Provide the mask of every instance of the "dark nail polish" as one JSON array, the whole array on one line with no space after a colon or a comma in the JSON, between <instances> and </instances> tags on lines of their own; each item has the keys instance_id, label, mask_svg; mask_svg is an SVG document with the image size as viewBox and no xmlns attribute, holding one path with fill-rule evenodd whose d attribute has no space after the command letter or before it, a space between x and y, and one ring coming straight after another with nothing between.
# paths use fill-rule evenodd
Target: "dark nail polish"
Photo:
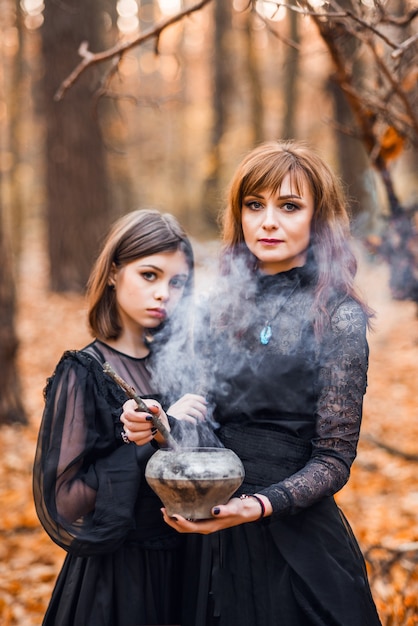
<instances>
[{"instance_id":1,"label":"dark nail polish","mask_svg":"<svg viewBox=\"0 0 418 626\"><path fill-rule=\"evenodd\" d=\"M177 517L174 515L169 518L172 519L176 521L178 521L178 517Z\"/></svg>"},{"instance_id":2,"label":"dark nail polish","mask_svg":"<svg viewBox=\"0 0 418 626\"><path fill-rule=\"evenodd\" d=\"M216 515L218 515L220 513L220 509L217 507L216 506L213 510L213 514Z\"/></svg>"},{"instance_id":3,"label":"dark nail polish","mask_svg":"<svg viewBox=\"0 0 418 626\"><path fill-rule=\"evenodd\" d=\"M144 418L148 421L152 421L153 417L150 415L146 415L146 418Z\"/></svg>"}]
</instances>

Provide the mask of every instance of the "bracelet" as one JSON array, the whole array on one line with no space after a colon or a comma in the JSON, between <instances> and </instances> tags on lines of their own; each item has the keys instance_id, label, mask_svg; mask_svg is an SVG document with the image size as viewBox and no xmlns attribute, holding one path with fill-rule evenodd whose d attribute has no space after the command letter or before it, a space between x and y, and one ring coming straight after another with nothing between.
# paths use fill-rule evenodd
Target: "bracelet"
<instances>
[{"instance_id":1,"label":"bracelet","mask_svg":"<svg viewBox=\"0 0 418 626\"><path fill-rule=\"evenodd\" d=\"M258 496L254 494L242 494L239 499L243 500L249 498L253 498L257 500L257 501L260 505L261 509L261 513L259 518L257 519L262 519L265 515L265 506L263 500Z\"/></svg>"}]
</instances>

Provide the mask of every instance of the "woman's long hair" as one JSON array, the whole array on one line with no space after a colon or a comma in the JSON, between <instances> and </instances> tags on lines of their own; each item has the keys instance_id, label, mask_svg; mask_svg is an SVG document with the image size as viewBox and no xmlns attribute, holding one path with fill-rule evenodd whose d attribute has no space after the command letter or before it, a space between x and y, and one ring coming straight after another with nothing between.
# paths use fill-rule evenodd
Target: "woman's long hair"
<instances>
[{"instance_id":1,"label":"woman's long hair","mask_svg":"<svg viewBox=\"0 0 418 626\"><path fill-rule=\"evenodd\" d=\"M349 296L359 302L368 319L372 316L372 312L357 292L353 282L357 271L357 262L351 247L350 227L344 194L339 180L322 158L304 143L293 141L270 141L262 144L250 152L242 161L236 170L229 187L227 205L222 217L223 246L222 261L222 271L227 274L234 271L233 266L238 259L244 259L247 267L256 268L256 259L246 247L242 227L242 203L244 197L263 190L268 190L273 193L279 190L285 177L289 175L294 188L299 194L304 182L308 184L314 199L314 211L311 224L311 234L307 257L315 266L316 280L313 307L314 326L317 333L321 334L325 322L329 319L331 303L337 298Z\"/></svg>"}]
</instances>

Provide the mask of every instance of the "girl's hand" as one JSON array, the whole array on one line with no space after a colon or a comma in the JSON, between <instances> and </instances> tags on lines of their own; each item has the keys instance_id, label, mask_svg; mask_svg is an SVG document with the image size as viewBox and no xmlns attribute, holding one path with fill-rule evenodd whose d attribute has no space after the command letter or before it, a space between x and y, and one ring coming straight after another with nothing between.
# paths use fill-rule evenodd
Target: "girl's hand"
<instances>
[{"instance_id":1,"label":"girl's hand","mask_svg":"<svg viewBox=\"0 0 418 626\"><path fill-rule=\"evenodd\" d=\"M243 500L239 498L234 497L226 504L213 507L212 512L213 518L204 520L188 520L178 514L172 516L168 516L165 508L161 508L163 515L164 521L170 526L181 533L191 533L208 534L245 523L260 520L261 508L260 503L254 498L249 497ZM271 503L266 496L257 495L263 501L265 508L265 516L271 515L272 511Z\"/></svg>"},{"instance_id":2,"label":"girl's hand","mask_svg":"<svg viewBox=\"0 0 418 626\"><path fill-rule=\"evenodd\" d=\"M161 434L155 429L152 420L152 414L157 415L165 425L169 432L170 428L167 416L158 402L152 399L144 399L145 404L150 408L149 413L139 411L136 402L133 400L126 401L123 406L123 412L120 419L124 426L124 430L128 440L139 446L145 445L154 439L160 444L164 444L165 441Z\"/></svg>"},{"instance_id":3,"label":"girl's hand","mask_svg":"<svg viewBox=\"0 0 418 626\"><path fill-rule=\"evenodd\" d=\"M196 423L196 421L204 421L207 413L207 402L203 396L196 394L187 393L174 403L168 410L169 415L174 417L179 420L187 421L192 423Z\"/></svg>"}]
</instances>

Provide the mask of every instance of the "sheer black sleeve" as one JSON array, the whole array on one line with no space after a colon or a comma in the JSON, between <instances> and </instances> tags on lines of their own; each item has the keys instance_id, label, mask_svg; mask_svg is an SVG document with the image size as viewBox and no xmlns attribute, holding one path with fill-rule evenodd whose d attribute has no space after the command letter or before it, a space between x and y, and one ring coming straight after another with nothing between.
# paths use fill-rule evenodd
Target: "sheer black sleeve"
<instances>
[{"instance_id":1,"label":"sheer black sleeve","mask_svg":"<svg viewBox=\"0 0 418 626\"><path fill-rule=\"evenodd\" d=\"M367 385L368 347L366 337L366 321L365 316L359 305L351 300L345 300L332 315L330 327L322 342L319 381L320 394L317 406L315 436L312 442L312 455L308 462L301 470L284 480L261 491L272 503L273 513L279 515L292 514L315 503L324 497L333 495L342 488L349 478L350 468L355 458L361 423L363 398Z\"/></svg>"},{"instance_id":2,"label":"sheer black sleeve","mask_svg":"<svg viewBox=\"0 0 418 626\"><path fill-rule=\"evenodd\" d=\"M45 408L40 428L33 475L34 496L37 513L44 528L55 542L66 550L81 555L96 554L113 550L120 544L132 526L134 506L141 478L140 463L142 456L151 453L151 447L145 446L124 445L118 436L119 418L125 397L115 384L103 375L100 364L80 353L68 352L63 356L45 390Z\"/></svg>"}]
</instances>

